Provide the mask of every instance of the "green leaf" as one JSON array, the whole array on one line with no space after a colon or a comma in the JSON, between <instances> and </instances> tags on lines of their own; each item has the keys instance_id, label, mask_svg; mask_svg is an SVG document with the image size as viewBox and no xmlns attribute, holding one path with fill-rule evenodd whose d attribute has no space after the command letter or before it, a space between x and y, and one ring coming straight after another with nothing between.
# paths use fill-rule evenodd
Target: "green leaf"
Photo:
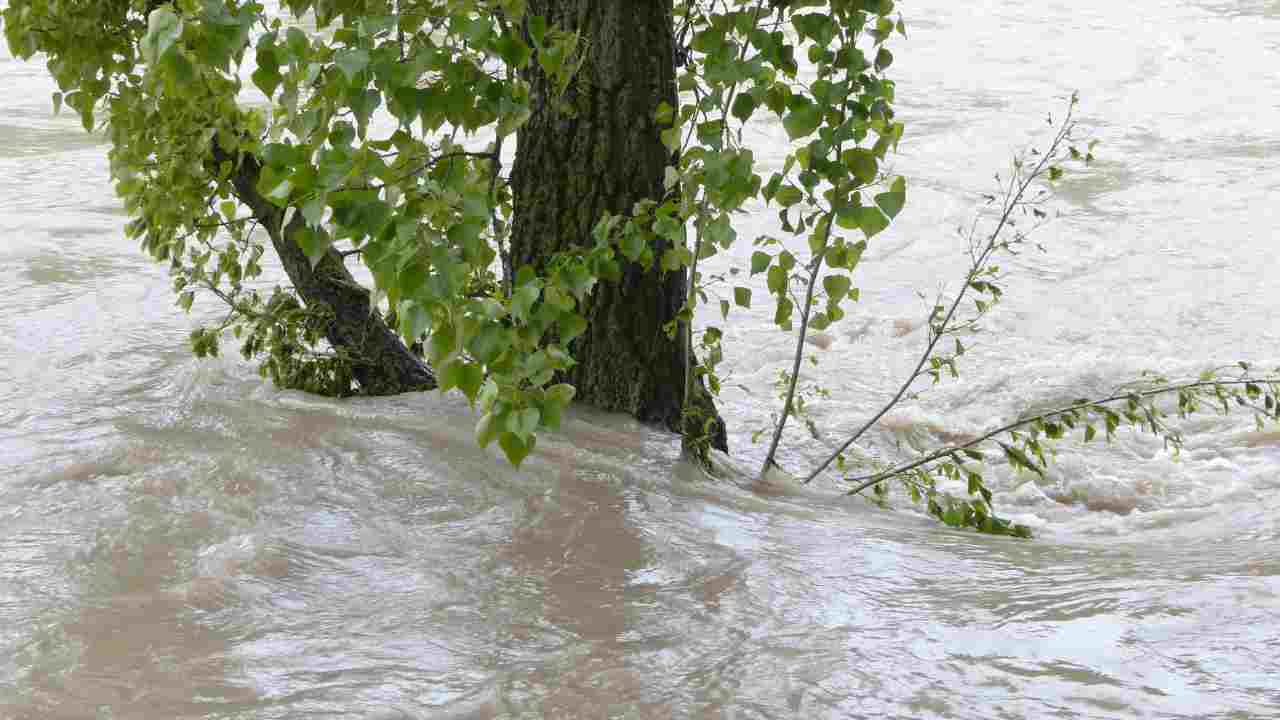
<instances>
[{"instance_id":1,"label":"green leaf","mask_svg":"<svg viewBox=\"0 0 1280 720\"><path fill-rule=\"evenodd\" d=\"M529 34L534 46L539 48L543 47L544 41L547 31L547 26L546 17L539 15L528 15L527 20Z\"/></svg>"},{"instance_id":2,"label":"green leaf","mask_svg":"<svg viewBox=\"0 0 1280 720\"><path fill-rule=\"evenodd\" d=\"M312 268L321 260L331 245L333 240L325 230L305 225L293 234L295 240L309 260Z\"/></svg>"},{"instance_id":3,"label":"green leaf","mask_svg":"<svg viewBox=\"0 0 1280 720\"><path fill-rule=\"evenodd\" d=\"M751 304L752 290L747 287L739 287L734 287L734 301L739 307L750 308Z\"/></svg>"},{"instance_id":4,"label":"green leaf","mask_svg":"<svg viewBox=\"0 0 1280 720\"><path fill-rule=\"evenodd\" d=\"M435 324L429 337L428 350L429 361L438 365L442 365L450 360L457 350L457 334L454 326L449 322Z\"/></svg>"},{"instance_id":5,"label":"green leaf","mask_svg":"<svg viewBox=\"0 0 1280 720\"><path fill-rule=\"evenodd\" d=\"M836 225L846 229L861 229L867 238L871 238L889 226L889 221L878 207L870 206L844 207L836 213Z\"/></svg>"},{"instance_id":6,"label":"green leaf","mask_svg":"<svg viewBox=\"0 0 1280 720\"><path fill-rule=\"evenodd\" d=\"M962 527L964 515L959 506L955 505L950 505L943 514L941 519L947 525L954 528Z\"/></svg>"},{"instance_id":7,"label":"green leaf","mask_svg":"<svg viewBox=\"0 0 1280 720\"><path fill-rule=\"evenodd\" d=\"M266 164L262 169L257 185L257 190L265 197L277 206L284 207L287 203L293 188L288 169L282 169Z\"/></svg>"},{"instance_id":8,"label":"green leaf","mask_svg":"<svg viewBox=\"0 0 1280 720\"><path fill-rule=\"evenodd\" d=\"M681 131L679 127L673 127L664 129L660 132L660 136L664 144L670 152L675 152L680 149L682 140Z\"/></svg>"},{"instance_id":9,"label":"green leaf","mask_svg":"<svg viewBox=\"0 0 1280 720\"><path fill-rule=\"evenodd\" d=\"M774 265L768 268L767 285L770 292L780 296L784 294L787 286L787 273L779 265Z\"/></svg>"},{"instance_id":10,"label":"green leaf","mask_svg":"<svg viewBox=\"0 0 1280 720\"><path fill-rule=\"evenodd\" d=\"M593 289L597 279L585 268L580 265L572 265L564 270L561 275L561 279L575 298L581 300Z\"/></svg>"},{"instance_id":11,"label":"green leaf","mask_svg":"<svg viewBox=\"0 0 1280 720\"><path fill-rule=\"evenodd\" d=\"M582 316L572 313L565 313L559 320L560 338L563 342L567 343L581 335L588 327L588 323Z\"/></svg>"},{"instance_id":12,"label":"green leaf","mask_svg":"<svg viewBox=\"0 0 1280 720\"><path fill-rule=\"evenodd\" d=\"M772 257L768 254L762 251L756 251L752 254L751 261L751 275L755 275L766 270L772 261Z\"/></svg>"},{"instance_id":13,"label":"green leaf","mask_svg":"<svg viewBox=\"0 0 1280 720\"><path fill-rule=\"evenodd\" d=\"M823 278L823 286L828 296L834 303L846 297L852 286L851 279L844 275L829 275Z\"/></svg>"},{"instance_id":14,"label":"green leaf","mask_svg":"<svg viewBox=\"0 0 1280 720\"><path fill-rule=\"evenodd\" d=\"M368 67L370 60L369 53L363 49L356 48L342 51L335 57L335 63L346 77L348 83L354 83L358 75Z\"/></svg>"},{"instance_id":15,"label":"green leaf","mask_svg":"<svg viewBox=\"0 0 1280 720\"><path fill-rule=\"evenodd\" d=\"M532 307L539 297L541 292L540 288L535 284L526 284L518 288L512 295L510 305L512 317L518 322L527 322Z\"/></svg>"},{"instance_id":16,"label":"green leaf","mask_svg":"<svg viewBox=\"0 0 1280 720\"><path fill-rule=\"evenodd\" d=\"M877 208L871 207L862 207L858 215L858 225L868 239L881 232L889 226L889 219L881 212Z\"/></svg>"},{"instance_id":17,"label":"green leaf","mask_svg":"<svg viewBox=\"0 0 1280 720\"><path fill-rule=\"evenodd\" d=\"M484 378L483 368L477 363L470 363L459 360L455 360L446 364L440 373L440 386L442 391L450 389L455 387L462 391L470 403L474 404Z\"/></svg>"},{"instance_id":18,"label":"green leaf","mask_svg":"<svg viewBox=\"0 0 1280 720\"><path fill-rule=\"evenodd\" d=\"M904 206L906 198L905 189L905 179L900 176L893 181L890 191L876 195L875 202L890 219L895 218Z\"/></svg>"},{"instance_id":19,"label":"green leaf","mask_svg":"<svg viewBox=\"0 0 1280 720\"><path fill-rule=\"evenodd\" d=\"M782 296L778 301L775 312L774 320L775 324L785 330L791 330L791 319L794 309L794 305L789 298Z\"/></svg>"},{"instance_id":20,"label":"green leaf","mask_svg":"<svg viewBox=\"0 0 1280 720\"><path fill-rule=\"evenodd\" d=\"M727 215L722 215L706 224L704 231L706 240L712 245L727 249L732 245L737 236Z\"/></svg>"},{"instance_id":21,"label":"green leaf","mask_svg":"<svg viewBox=\"0 0 1280 720\"><path fill-rule=\"evenodd\" d=\"M793 14L791 20L800 38L811 38L819 47L826 47L834 40L839 31L839 26L830 15L822 13ZM772 5L778 6L783 3L773 2ZM797 7L804 7L803 3ZM806 3L812 5L817 3Z\"/></svg>"},{"instance_id":22,"label":"green leaf","mask_svg":"<svg viewBox=\"0 0 1280 720\"><path fill-rule=\"evenodd\" d=\"M400 334L407 342L416 342L431 326L431 320L430 316L424 307L418 303L406 300L399 303L397 310Z\"/></svg>"},{"instance_id":23,"label":"green leaf","mask_svg":"<svg viewBox=\"0 0 1280 720\"><path fill-rule=\"evenodd\" d=\"M511 346L510 334L511 330L502 326L493 324L486 324L470 341L468 349L473 357L483 363L491 363L496 361L501 352Z\"/></svg>"},{"instance_id":24,"label":"green leaf","mask_svg":"<svg viewBox=\"0 0 1280 720\"><path fill-rule=\"evenodd\" d=\"M312 227L319 227L323 219L323 215L326 204L325 199L321 196L317 196L309 199L302 207L300 211L307 224Z\"/></svg>"},{"instance_id":25,"label":"green leaf","mask_svg":"<svg viewBox=\"0 0 1280 720\"><path fill-rule=\"evenodd\" d=\"M654 118L657 123L664 126L670 126L674 121L674 109L669 103L665 101L660 102L654 114Z\"/></svg>"},{"instance_id":26,"label":"green leaf","mask_svg":"<svg viewBox=\"0 0 1280 720\"><path fill-rule=\"evenodd\" d=\"M887 48L881 47L878 51L874 63L875 68L878 72L882 72L892 64L893 60L893 55Z\"/></svg>"},{"instance_id":27,"label":"green leaf","mask_svg":"<svg viewBox=\"0 0 1280 720\"><path fill-rule=\"evenodd\" d=\"M747 93L740 93L734 100L731 110L732 115L740 121L745 122L749 119L754 112L757 106L757 101L753 96Z\"/></svg>"},{"instance_id":28,"label":"green leaf","mask_svg":"<svg viewBox=\"0 0 1280 720\"><path fill-rule=\"evenodd\" d=\"M523 439L511 432L502 432L499 436L499 444L509 462L516 467L519 468L523 461L531 452L536 441L536 437L528 436L527 440Z\"/></svg>"},{"instance_id":29,"label":"green leaf","mask_svg":"<svg viewBox=\"0 0 1280 720\"><path fill-rule=\"evenodd\" d=\"M794 206L803 200L803 192L789 183L779 187L774 196L774 200L782 207L787 208Z\"/></svg>"},{"instance_id":30,"label":"green leaf","mask_svg":"<svg viewBox=\"0 0 1280 720\"><path fill-rule=\"evenodd\" d=\"M535 432L541 419L541 415L538 409L530 407L508 415L505 425L507 431L517 436L520 440L524 441Z\"/></svg>"},{"instance_id":31,"label":"green leaf","mask_svg":"<svg viewBox=\"0 0 1280 720\"><path fill-rule=\"evenodd\" d=\"M160 61L172 47L182 32L182 21L167 3L153 10L148 17L148 28L141 42L141 48L144 59L149 63L154 65Z\"/></svg>"},{"instance_id":32,"label":"green leaf","mask_svg":"<svg viewBox=\"0 0 1280 720\"><path fill-rule=\"evenodd\" d=\"M545 391L545 395L548 401L554 402L562 406L568 406L576 394L576 390L574 386L562 383L548 387Z\"/></svg>"},{"instance_id":33,"label":"green leaf","mask_svg":"<svg viewBox=\"0 0 1280 720\"><path fill-rule=\"evenodd\" d=\"M864 148L854 148L841 153L841 161L860 182L865 185L874 182L878 173L878 162L873 152Z\"/></svg>"},{"instance_id":34,"label":"green leaf","mask_svg":"<svg viewBox=\"0 0 1280 720\"><path fill-rule=\"evenodd\" d=\"M803 101L797 107L792 109L783 120L784 127L790 139L794 141L812 134L822 123L823 117L822 107L804 98L799 98Z\"/></svg>"},{"instance_id":35,"label":"green leaf","mask_svg":"<svg viewBox=\"0 0 1280 720\"><path fill-rule=\"evenodd\" d=\"M512 33L506 33L499 38L495 45L498 54L510 68L523 68L529 61L532 55L531 49L516 35Z\"/></svg>"},{"instance_id":36,"label":"green leaf","mask_svg":"<svg viewBox=\"0 0 1280 720\"><path fill-rule=\"evenodd\" d=\"M552 403L545 403L540 409L542 415L541 420L543 427L553 430L560 430L563 410L562 406Z\"/></svg>"},{"instance_id":37,"label":"green leaf","mask_svg":"<svg viewBox=\"0 0 1280 720\"><path fill-rule=\"evenodd\" d=\"M1002 443L998 443L1004 452L1006 458L1010 464L1014 469L1025 468L1031 470L1041 477L1044 477L1044 470L1020 449L1001 442Z\"/></svg>"}]
</instances>

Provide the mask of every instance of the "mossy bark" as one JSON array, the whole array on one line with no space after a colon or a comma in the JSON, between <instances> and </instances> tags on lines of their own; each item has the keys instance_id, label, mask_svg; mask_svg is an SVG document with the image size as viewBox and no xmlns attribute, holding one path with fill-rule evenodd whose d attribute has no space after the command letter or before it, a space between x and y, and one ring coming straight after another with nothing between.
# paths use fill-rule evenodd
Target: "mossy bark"
<instances>
[{"instance_id":1,"label":"mossy bark","mask_svg":"<svg viewBox=\"0 0 1280 720\"><path fill-rule=\"evenodd\" d=\"M233 157L215 145L212 156L216 165L228 160L238 164L231 179L236 194L251 210L255 218L267 231L272 244L295 290L308 307L326 309L332 315L325 329L326 340L352 361L352 372L362 394L382 396L436 388L435 376L420 359L412 354L397 334L388 327L378 312L371 312L369 291L354 279L337 252L331 249L313 266L296 241L295 234L303 228L302 213L296 213L287 225L283 224L283 210L267 200L256 188L262 168L255 157L246 154Z\"/></svg>"},{"instance_id":2,"label":"mossy bark","mask_svg":"<svg viewBox=\"0 0 1280 720\"><path fill-rule=\"evenodd\" d=\"M664 169L673 161L654 116L661 103L677 106L671 0L529 0L529 14L547 17L548 27L579 33L583 63L563 94L534 62L529 73L533 115L520 131L511 179L515 210L511 246L513 268L540 265L554 253L591 243L591 230L604 213L628 214L638 200L663 197ZM569 374L579 400L602 409L627 412L641 420L659 422L680 433L686 369L684 332L670 338L665 328L684 304L688 275L627 263L618 282L598 284L587 305L588 330L572 344L577 364ZM694 404L714 420L711 444L725 450L725 430L706 391L699 391Z\"/></svg>"}]
</instances>

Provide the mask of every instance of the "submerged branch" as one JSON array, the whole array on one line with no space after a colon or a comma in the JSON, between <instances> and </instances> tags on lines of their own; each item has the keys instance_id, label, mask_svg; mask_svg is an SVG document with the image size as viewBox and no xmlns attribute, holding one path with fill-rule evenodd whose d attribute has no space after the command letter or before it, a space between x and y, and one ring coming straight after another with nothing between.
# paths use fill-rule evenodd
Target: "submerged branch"
<instances>
[{"instance_id":1,"label":"submerged branch","mask_svg":"<svg viewBox=\"0 0 1280 720\"><path fill-rule=\"evenodd\" d=\"M1082 411L1099 408L1112 403L1145 399L1167 394L1211 388L1217 390L1233 386L1256 386L1265 384L1275 386L1280 383L1280 377L1268 378L1246 378L1231 380L1203 380L1159 387L1141 391L1130 391L1114 394L1105 398L1083 401L1032 416L1022 418L1001 426L967 442L941 448L913 461L895 466L885 471L851 478L849 482L859 483L846 493L852 496L884 481L974 448L1003 434L1026 426L1044 422ZM1245 403L1257 412L1268 415L1264 409ZM1280 419L1279 410L1274 410L1268 416Z\"/></svg>"}]
</instances>

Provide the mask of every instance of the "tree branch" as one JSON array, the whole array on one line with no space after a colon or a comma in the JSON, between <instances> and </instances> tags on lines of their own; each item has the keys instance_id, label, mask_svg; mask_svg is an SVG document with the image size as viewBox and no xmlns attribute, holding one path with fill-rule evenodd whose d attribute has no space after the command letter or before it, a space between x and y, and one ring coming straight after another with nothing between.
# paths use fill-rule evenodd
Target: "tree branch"
<instances>
[{"instance_id":1,"label":"tree branch","mask_svg":"<svg viewBox=\"0 0 1280 720\"><path fill-rule=\"evenodd\" d=\"M885 480L975 447L1004 433L1042 421L1120 401L1149 398L1171 393L1208 387L1219 388L1229 386L1271 384L1280 383L1280 377L1251 379L1198 381L1160 387L1142 391L1131 391L1114 394L1102 399L1079 402L1005 424L965 443L943 447L911 462L898 465L882 472L855 477L848 481L860 483L846 493L852 496ZM1263 410L1251 405L1252 410L1266 414Z\"/></svg>"},{"instance_id":2,"label":"tree branch","mask_svg":"<svg viewBox=\"0 0 1280 720\"><path fill-rule=\"evenodd\" d=\"M805 478L802 483L809 483L901 401L909 389L919 377L921 370L932 356L939 340L944 336L971 284L979 275L991 256L1000 246L998 239L1001 233L1009 224L1014 210L1020 206L1024 195L1034 181L1042 175L1056 156L1062 144L1068 137L1074 125L1073 119L1074 97L1063 122L1048 150L1029 174L1025 176L1021 183L1011 184L1001 216L984 247L970 267L963 284L938 327L938 332L934 333L914 369L888 402L810 473Z\"/></svg>"}]
</instances>

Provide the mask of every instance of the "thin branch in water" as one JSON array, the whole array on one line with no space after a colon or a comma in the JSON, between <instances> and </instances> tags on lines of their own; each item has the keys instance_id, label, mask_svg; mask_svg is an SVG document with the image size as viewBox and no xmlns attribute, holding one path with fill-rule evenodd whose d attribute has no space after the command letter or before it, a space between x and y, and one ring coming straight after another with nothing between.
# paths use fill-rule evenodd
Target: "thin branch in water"
<instances>
[{"instance_id":1,"label":"thin branch in water","mask_svg":"<svg viewBox=\"0 0 1280 720\"><path fill-rule=\"evenodd\" d=\"M868 488L884 481L957 454L991 440L1002 434L1030 425L1079 411L1097 408L1111 403L1152 397L1189 390L1211 387L1220 389L1229 386L1270 384L1280 381L1280 378L1248 378L1233 380L1204 380L1172 385L1166 385L1142 391L1124 391L1101 399L1082 401L1007 423L965 443L947 446L927 454L913 461L895 466L881 472L850 478L848 482L859 483L846 493L852 495L860 493ZM1157 419L1148 417L1148 421L1153 427L1168 429ZM1265 410L1249 405L1253 409L1266 415Z\"/></svg>"},{"instance_id":2,"label":"thin branch in water","mask_svg":"<svg viewBox=\"0 0 1280 720\"><path fill-rule=\"evenodd\" d=\"M1073 96L1071 105L1047 152L1043 154L1035 167L1018 182L1011 177L999 221L971 266L960 289L939 326L944 330L949 327L972 282L977 278L994 252L1008 244L998 242L1002 231L1010 224L1013 213L1032 184L1046 172L1074 127L1073 114L1075 101ZM921 370L933 355L938 342L946 332L936 334L929 342L913 370L889 401L811 472L804 478L803 483L808 484L841 455L868 430L900 402L919 377Z\"/></svg>"}]
</instances>

